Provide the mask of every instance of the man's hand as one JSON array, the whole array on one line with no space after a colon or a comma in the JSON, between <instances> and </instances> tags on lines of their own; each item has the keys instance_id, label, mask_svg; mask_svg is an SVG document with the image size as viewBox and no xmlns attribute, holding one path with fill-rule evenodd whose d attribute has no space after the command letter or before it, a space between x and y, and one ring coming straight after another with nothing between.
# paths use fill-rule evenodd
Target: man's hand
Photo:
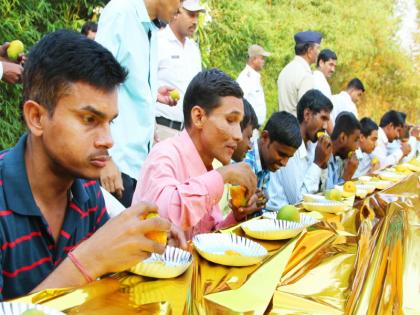
<instances>
[{"instance_id":1,"label":"man's hand","mask_svg":"<svg viewBox=\"0 0 420 315\"><path fill-rule=\"evenodd\" d=\"M7 42L0 46L0 61L9 62L23 65L25 62L27 58L25 54L23 53L21 53L17 59L18 60L12 60L8 57L7 53L7 49L11 45Z\"/></svg>"},{"instance_id":2,"label":"man's hand","mask_svg":"<svg viewBox=\"0 0 420 315\"><path fill-rule=\"evenodd\" d=\"M231 164L221 167L216 170L221 174L224 180L224 183L228 183L234 185L239 185L243 186L247 189L246 198L249 199L254 195L256 190L257 180L256 175L252 171L248 164L244 162L239 163Z\"/></svg>"},{"instance_id":3,"label":"man's hand","mask_svg":"<svg viewBox=\"0 0 420 315\"><path fill-rule=\"evenodd\" d=\"M343 175L343 179L346 181L351 180L354 174L358 167L359 162L356 154L352 154L350 158L346 159L344 163Z\"/></svg>"},{"instance_id":4,"label":"man's hand","mask_svg":"<svg viewBox=\"0 0 420 315\"><path fill-rule=\"evenodd\" d=\"M170 105L168 106L173 106L177 105L177 100L172 99L170 96L170 92L174 90L175 89L167 86L163 86L158 89L157 101L163 104Z\"/></svg>"},{"instance_id":5,"label":"man's hand","mask_svg":"<svg viewBox=\"0 0 420 315\"><path fill-rule=\"evenodd\" d=\"M170 233L173 238L178 241L181 247L187 249L187 244L183 232L176 228L167 220L159 217L155 217L150 219L142 220L148 213L157 211L156 205L145 203L141 203L127 209L117 216L113 218L97 231L87 240L81 243L73 252L80 262L87 270L94 279L107 273L123 271L138 263L148 257L150 253L157 253L162 254L166 246L144 237L147 232L158 231Z\"/></svg>"},{"instance_id":6,"label":"man's hand","mask_svg":"<svg viewBox=\"0 0 420 315\"><path fill-rule=\"evenodd\" d=\"M20 82L22 77L23 68L21 65L9 62L7 62L3 61L2 63L1 61L3 68L3 73L2 80L10 84L15 84Z\"/></svg>"},{"instance_id":7,"label":"man's hand","mask_svg":"<svg viewBox=\"0 0 420 315\"><path fill-rule=\"evenodd\" d=\"M411 147L409 143L403 142L401 144L401 149L403 153L403 155L404 157L408 155L411 151Z\"/></svg>"},{"instance_id":8,"label":"man's hand","mask_svg":"<svg viewBox=\"0 0 420 315\"><path fill-rule=\"evenodd\" d=\"M110 159L107 163L107 164L101 171L100 180L102 188L103 186L108 192L113 193L114 193L119 197L117 198L121 198L124 190L122 178L121 174L118 168L112 159Z\"/></svg>"},{"instance_id":9,"label":"man's hand","mask_svg":"<svg viewBox=\"0 0 420 315\"><path fill-rule=\"evenodd\" d=\"M327 135L323 135L318 141L316 146L315 153L314 163L318 165L319 167L323 169L327 168L328 164L328 162L332 153L332 145L330 137Z\"/></svg>"}]
</instances>

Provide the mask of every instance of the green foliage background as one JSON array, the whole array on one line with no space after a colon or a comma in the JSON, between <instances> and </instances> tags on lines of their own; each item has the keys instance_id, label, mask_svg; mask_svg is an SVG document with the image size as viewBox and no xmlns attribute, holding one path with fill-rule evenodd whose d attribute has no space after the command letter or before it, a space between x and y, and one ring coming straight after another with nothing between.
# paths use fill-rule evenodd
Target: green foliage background
<instances>
[{"instance_id":1,"label":"green foliage background","mask_svg":"<svg viewBox=\"0 0 420 315\"><path fill-rule=\"evenodd\" d=\"M263 74L263 78L269 114L277 109L277 93L276 82L278 74L285 64L293 58L293 33L309 29L320 31L324 34L322 48L330 48L337 52L339 60L336 73L331 81L333 92L338 93L352 77L358 76L365 83L367 91L359 107L360 116L368 115L378 120L384 111L391 108L407 111L410 121L420 123L420 76L413 66L413 61L402 52L392 39L396 29L396 21L392 19L394 0L367 0L361 1L327 0L209 0L205 1L213 20L199 30L198 37L206 67L218 67L236 78L244 66L248 44L258 43L274 54L268 59ZM106 2L101 0L0 0L0 42L20 39L29 48L46 33L61 28L70 28L79 30L84 21L92 18L93 8ZM15 143L24 128L20 118L21 87L0 83L0 148L9 147Z\"/></svg>"},{"instance_id":2,"label":"green foliage background","mask_svg":"<svg viewBox=\"0 0 420 315\"><path fill-rule=\"evenodd\" d=\"M0 0L0 43L16 39L20 39L26 45L26 51L45 34L52 31L63 28L68 28L79 30L87 18L92 17L94 7L103 4L103 1L95 0L53 0L49 1L45 0ZM20 85L13 86L0 82L0 149L8 147L15 143L23 130L23 125L21 120L20 107L22 100L21 95L22 89Z\"/></svg>"}]
</instances>

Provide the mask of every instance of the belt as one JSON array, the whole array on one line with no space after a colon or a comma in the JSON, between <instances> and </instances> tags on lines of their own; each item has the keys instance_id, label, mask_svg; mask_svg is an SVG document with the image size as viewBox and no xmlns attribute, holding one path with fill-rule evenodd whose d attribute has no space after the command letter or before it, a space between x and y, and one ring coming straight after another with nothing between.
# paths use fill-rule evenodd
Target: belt
<instances>
[{"instance_id":1,"label":"belt","mask_svg":"<svg viewBox=\"0 0 420 315\"><path fill-rule=\"evenodd\" d=\"M163 125L170 128L174 129L179 130L179 131L183 129L183 123L177 121L173 121L164 117L160 116L161 117L156 117L156 122L161 125Z\"/></svg>"}]
</instances>

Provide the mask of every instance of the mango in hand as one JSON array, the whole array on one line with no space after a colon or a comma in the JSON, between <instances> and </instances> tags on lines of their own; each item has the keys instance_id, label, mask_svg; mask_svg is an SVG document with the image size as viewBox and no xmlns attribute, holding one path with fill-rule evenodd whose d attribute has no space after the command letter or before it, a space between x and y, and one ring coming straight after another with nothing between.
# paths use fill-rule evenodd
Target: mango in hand
<instances>
[{"instance_id":1,"label":"mango in hand","mask_svg":"<svg viewBox=\"0 0 420 315\"><path fill-rule=\"evenodd\" d=\"M318 131L316 135L317 137L317 139L319 139L326 135L327 134L323 131Z\"/></svg>"},{"instance_id":2,"label":"mango in hand","mask_svg":"<svg viewBox=\"0 0 420 315\"><path fill-rule=\"evenodd\" d=\"M177 90L175 89L169 92L169 96L175 101L178 101L180 98L180 92Z\"/></svg>"},{"instance_id":3,"label":"mango in hand","mask_svg":"<svg viewBox=\"0 0 420 315\"><path fill-rule=\"evenodd\" d=\"M163 245L166 245L167 243L167 233L162 231L154 231L150 232L144 234L147 238L157 242ZM148 213L145 219L150 219L155 217L159 217L160 216L156 213Z\"/></svg>"},{"instance_id":4,"label":"mango in hand","mask_svg":"<svg viewBox=\"0 0 420 315\"><path fill-rule=\"evenodd\" d=\"M277 219L280 220L292 221L296 222L300 222L300 216L299 211L295 206L291 205L284 205L277 213Z\"/></svg>"},{"instance_id":5,"label":"mango in hand","mask_svg":"<svg viewBox=\"0 0 420 315\"><path fill-rule=\"evenodd\" d=\"M22 42L18 40L13 40L15 41L10 42L9 46L7 49L7 55L9 59L16 61L19 57L20 54L24 52L24 46Z\"/></svg>"},{"instance_id":6,"label":"mango in hand","mask_svg":"<svg viewBox=\"0 0 420 315\"><path fill-rule=\"evenodd\" d=\"M247 191L245 187L239 185L235 185L230 187L230 194L232 201L233 206L238 207L236 208L248 206L247 205L248 203L248 201L246 198L246 191Z\"/></svg>"}]
</instances>

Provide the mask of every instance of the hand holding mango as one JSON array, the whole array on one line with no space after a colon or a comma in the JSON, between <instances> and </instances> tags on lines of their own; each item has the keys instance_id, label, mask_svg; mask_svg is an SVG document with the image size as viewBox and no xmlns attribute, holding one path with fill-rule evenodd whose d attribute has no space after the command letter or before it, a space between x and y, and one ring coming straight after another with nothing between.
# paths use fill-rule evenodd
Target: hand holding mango
<instances>
[{"instance_id":1,"label":"hand holding mango","mask_svg":"<svg viewBox=\"0 0 420 315\"><path fill-rule=\"evenodd\" d=\"M147 238L157 242L163 245L166 245L167 243L167 236L168 236L166 232L158 231L154 231L150 232L144 234ZM149 213L144 217L142 218L143 220L148 219L155 218L153 217L158 217L160 216L156 213L152 212L150 213Z\"/></svg>"},{"instance_id":2,"label":"hand holding mango","mask_svg":"<svg viewBox=\"0 0 420 315\"><path fill-rule=\"evenodd\" d=\"M17 61L21 53L22 54L24 51L24 46L22 42L18 40L13 40L15 41L10 42L9 46L7 49L7 54L8 58L14 61Z\"/></svg>"},{"instance_id":3,"label":"hand holding mango","mask_svg":"<svg viewBox=\"0 0 420 315\"><path fill-rule=\"evenodd\" d=\"M244 186L236 185L235 185L230 187L230 193L232 201L233 206L237 207L238 208L247 206L248 202L247 198L246 197L246 189Z\"/></svg>"},{"instance_id":4,"label":"hand holding mango","mask_svg":"<svg viewBox=\"0 0 420 315\"><path fill-rule=\"evenodd\" d=\"M169 94L170 98L175 101L178 101L180 98L180 92L177 90L175 89L169 92Z\"/></svg>"},{"instance_id":5,"label":"hand holding mango","mask_svg":"<svg viewBox=\"0 0 420 315\"><path fill-rule=\"evenodd\" d=\"M323 131L318 131L316 135L317 137L317 139L323 138L321 137L328 135Z\"/></svg>"}]
</instances>

